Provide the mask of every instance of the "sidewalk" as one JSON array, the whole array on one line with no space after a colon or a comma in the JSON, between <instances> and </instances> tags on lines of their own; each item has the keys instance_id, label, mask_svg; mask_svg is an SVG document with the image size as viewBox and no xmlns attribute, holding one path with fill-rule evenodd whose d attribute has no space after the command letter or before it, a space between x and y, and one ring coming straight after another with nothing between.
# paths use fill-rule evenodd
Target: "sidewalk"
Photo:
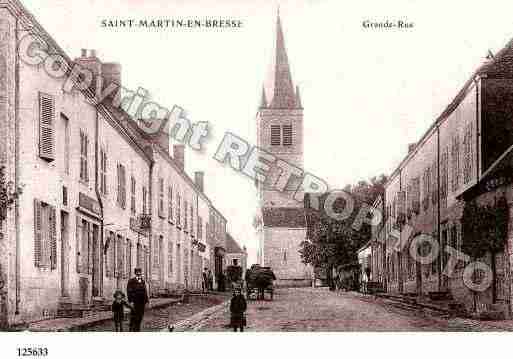
<instances>
[{"instance_id":1,"label":"sidewalk","mask_svg":"<svg viewBox=\"0 0 513 359\"><path fill-rule=\"evenodd\" d=\"M58 318L40 321L29 324L27 330L32 331L50 332L57 331L80 331L99 322L108 320L112 320L112 311L99 311L86 317L74 318ZM174 298L150 298L149 309L156 309L172 305L180 302L180 299Z\"/></svg>"}]
</instances>

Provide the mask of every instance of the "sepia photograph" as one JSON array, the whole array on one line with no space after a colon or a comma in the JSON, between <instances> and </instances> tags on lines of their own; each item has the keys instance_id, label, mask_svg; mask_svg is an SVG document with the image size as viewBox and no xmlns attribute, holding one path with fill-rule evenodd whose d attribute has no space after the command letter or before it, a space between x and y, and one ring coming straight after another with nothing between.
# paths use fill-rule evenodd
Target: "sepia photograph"
<instances>
[{"instance_id":1,"label":"sepia photograph","mask_svg":"<svg viewBox=\"0 0 513 359\"><path fill-rule=\"evenodd\" d=\"M0 0L0 341L16 338L6 357L66 357L55 352L59 338L70 338L69 346L79 341L71 333L96 332L91 342L124 339L123 356L136 357L129 349L132 340L191 340L190 332L220 347L236 342L242 352L260 340L256 333L283 333L289 346L309 340L350 341L354 332L367 333L356 341L382 343L401 334L418 335L408 346L445 332L476 338L468 332L496 333L496 338L513 331L513 26L509 2L493 0L486 4L423 2L412 0L369 1L351 4L332 0L219 0L112 0ZM97 357L94 343L79 355Z\"/></svg>"}]
</instances>

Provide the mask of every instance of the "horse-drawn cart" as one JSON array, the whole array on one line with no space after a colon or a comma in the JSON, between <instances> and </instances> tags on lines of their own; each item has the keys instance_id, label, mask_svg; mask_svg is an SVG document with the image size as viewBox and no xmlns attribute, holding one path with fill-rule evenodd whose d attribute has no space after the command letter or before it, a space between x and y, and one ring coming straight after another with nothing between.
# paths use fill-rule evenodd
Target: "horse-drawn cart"
<instances>
[{"instance_id":1,"label":"horse-drawn cart","mask_svg":"<svg viewBox=\"0 0 513 359\"><path fill-rule=\"evenodd\" d=\"M246 273L246 295L249 300L254 295L258 301L258 299L265 300L265 293L270 294L270 299L273 300L274 294L274 289L273 282L276 278L273 272L270 267L262 267L258 265L252 265L250 269Z\"/></svg>"}]
</instances>

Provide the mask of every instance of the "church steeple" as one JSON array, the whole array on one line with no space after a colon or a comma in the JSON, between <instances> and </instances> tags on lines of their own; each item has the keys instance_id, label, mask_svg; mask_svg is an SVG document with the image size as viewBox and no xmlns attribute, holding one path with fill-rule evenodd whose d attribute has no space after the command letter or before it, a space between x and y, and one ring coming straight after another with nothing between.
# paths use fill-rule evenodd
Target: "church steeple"
<instances>
[{"instance_id":1,"label":"church steeple","mask_svg":"<svg viewBox=\"0 0 513 359\"><path fill-rule=\"evenodd\" d=\"M280 17L278 9L276 29L276 39L272 65L270 71L270 75L265 87L266 97L268 102L268 108L292 109L297 108L297 101L288 60Z\"/></svg>"}]
</instances>

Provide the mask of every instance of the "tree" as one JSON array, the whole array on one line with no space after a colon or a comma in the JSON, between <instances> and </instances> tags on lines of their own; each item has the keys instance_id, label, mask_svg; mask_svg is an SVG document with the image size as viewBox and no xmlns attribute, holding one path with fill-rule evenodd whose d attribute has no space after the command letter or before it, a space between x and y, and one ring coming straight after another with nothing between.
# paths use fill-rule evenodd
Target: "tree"
<instances>
[{"instance_id":1,"label":"tree","mask_svg":"<svg viewBox=\"0 0 513 359\"><path fill-rule=\"evenodd\" d=\"M484 257L487 253L491 253L492 289L492 296L494 304L497 298L496 287L496 254L503 250L507 235L508 227L508 205L505 197L501 197L495 202L494 206L478 206L474 200L466 203L464 209L462 219L462 230L463 234L462 251L471 257L474 261ZM474 302L476 300L474 292Z\"/></svg>"},{"instance_id":2,"label":"tree","mask_svg":"<svg viewBox=\"0 0 513 359\"><path fill-rule=\"evenodd\" d=\"M6 182L5 173L5 167L0 165L0 225L7 217L7 212L12 206L17 198L21 195L22 191L21 188L15 188L14 190L11 182Z\"/></svg>"},{"instance_id":3,"label":"tree","mask_svg":"<svg viewBox=\"0 0 513 359\"><path fill-rule=\"evenodd\" d=\"M311 264L315 268L321 268L325 270L330 288L335 288L332 276L333 269L341 265L350 264L357 261L357 251L370 239L371 227L365 224L358 230L353 227L354 220L363 204L370 206L378 196L384 192L384 185L388 179L385 175L370 178L370 182L360 181L355 185L348 185L344 188L354 200L355 206L351 215L346 220L335 220L322 211L328 194L319 195L319 210L307 208L307 239L301 243L300 250L302 261L307 264ZM335 211L342 210L346 204L343 199L337 199L333 205Z\"/></svg>"}]
</instances>

